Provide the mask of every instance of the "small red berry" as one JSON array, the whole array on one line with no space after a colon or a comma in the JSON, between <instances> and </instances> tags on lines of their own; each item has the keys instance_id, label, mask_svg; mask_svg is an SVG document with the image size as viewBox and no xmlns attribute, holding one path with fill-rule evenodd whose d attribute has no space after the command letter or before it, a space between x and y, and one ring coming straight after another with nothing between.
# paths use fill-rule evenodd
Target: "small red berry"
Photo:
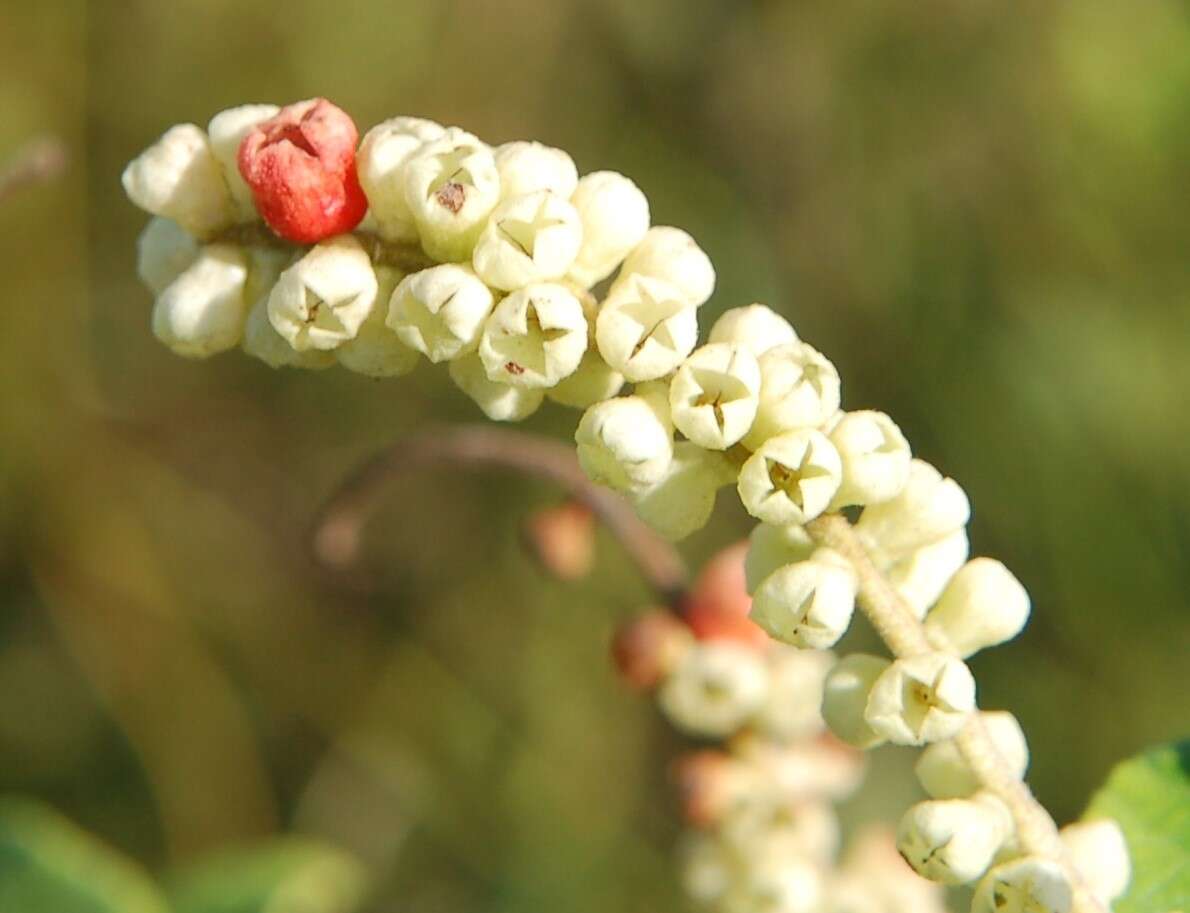
<instances>
[{"instance_id":1,"label":"small red berry","mask_svg":"<svg viewBox=\"0 0 1190 913\"><path fill-rule=\"evenodd\" d=\"M720 551L707 562L694 584L683 610L684 617L698 640L729 640L757 648L764 648L770 641L763 630L748 618L752 600L746 589L744 563L748 547L747 541L743 541Z\"/></svg>"},{"instance_id":2,"label":"small red berry","mask_svg":"<svg viewBox=\"0 0 1190 913\"><path fill-rule=\"evenodd\" d=\"M355 152L359 132L349 116L329 101L319 98L288 105L273 117L260 123L241 142L237 160L239 171L251 189L259 213L272 230L282 238L307 245L354 229L366 213L368 202L356 175Z\"/></svg>"}]
</instances>

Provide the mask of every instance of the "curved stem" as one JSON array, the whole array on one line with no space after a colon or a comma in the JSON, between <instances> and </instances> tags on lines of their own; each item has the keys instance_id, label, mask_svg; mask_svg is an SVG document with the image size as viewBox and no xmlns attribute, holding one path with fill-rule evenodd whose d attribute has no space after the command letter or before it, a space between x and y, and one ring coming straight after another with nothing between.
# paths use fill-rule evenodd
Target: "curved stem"
<instances>
[{"instance_id":1,"label":"curved stem","mask_svg":"<svg viewBox=\"0 0 1190 913\"><path fill-rule=\"evenodd\" d=\"M579 467L572 446L523 432L485 426L435 427L401 439L359 467L325 503L316 520L311 540L315 557L325 565L342 569L352 564L358 555L363 528L378 504L380 490L392 480L410 471L449 465L471 468L501 468L553 481L592 510L620 543L650 586L667 605L677 606L685 590L688 574L676 549L640 520L629 504L616 494L591 482Z\"/></svg>"}]
</instances>

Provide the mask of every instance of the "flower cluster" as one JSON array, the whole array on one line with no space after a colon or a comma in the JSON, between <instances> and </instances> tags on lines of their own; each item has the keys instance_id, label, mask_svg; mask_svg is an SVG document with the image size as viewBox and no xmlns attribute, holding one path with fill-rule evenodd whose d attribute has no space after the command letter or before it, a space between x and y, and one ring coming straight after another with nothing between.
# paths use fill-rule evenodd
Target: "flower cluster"
<instances>
[{"instance_id":1,"label":"flower cluster","mask_svg":"<svg viewBox=\"0 0 1190 913\"><path fill-rule=\"evenodd\" d=\"M155 216L139 240L139 273L156 295L154 333L179 355L203 357L237 347L273 366L323 368L336 363L376 378L403 375L421 360L448 362L451 379L493 420L521 420L548 399L583 411L575 435L578 459L589 477L624 494L647 523L675 541L706 525L721 488L731 487L756 521L744 564L751 622L740 612L709 612L695 601L681 624L664 615L642 619L617 642L625 677L656 690L661 708L679 728L699 736L730 739L730 751L696 767L718 784L696 802L716 833L694 843L696 893L727 910L880 909L835 902L814 869L828 840L812 851L802 838L828 830L817 811L799 831L806 791L782 792L784 765L825 722L837 738L860 749L886 744L925 746L916 770L929 799L908 810L897 831L897 849L919 874L940 884L975 884L974 911L1061 913L1105 908L1128 883L1128 855L1113 823L1079 825L1050 840L1022 824L1037 807L1022 784L1029 753L1011 715L980 712L967 657L1016 636L1029 618L1030 599L1019 581L997 560L969 557L969 500L959 485L913 455L904 434L885 413L844 410L837 368L776 312L760 304L726 310L699 346L698 310L714 292L715 270L694 239L676 227L650 227L649 203L631 179L606 170L582 176L567 153L527 141L491 147L466 131L415 118L395 117L358 138L348 115L321 99L281 108L255 104L220 113L206 129L177 125L126 168L123 184L132 200ZM892 655L849 655L831 663L828 652L847 631L857 604L867 611ZM759 806L792 830L775 864L739 834L735 810L747 820ZM822 524L859 514L845 542L834 541ZM869 592L874 577L889 587L884 599ZM758 628L780 644L766 647ZM833 796L822 786L812 801Z\"/></svg>"}]
</instances>

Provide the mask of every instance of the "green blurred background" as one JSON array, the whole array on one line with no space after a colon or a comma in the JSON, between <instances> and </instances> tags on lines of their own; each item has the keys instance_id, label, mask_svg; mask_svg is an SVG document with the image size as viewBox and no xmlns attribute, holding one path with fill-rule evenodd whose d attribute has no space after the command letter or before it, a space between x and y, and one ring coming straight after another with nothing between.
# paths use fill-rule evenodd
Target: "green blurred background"
<instances>
[{"instance_id":1,"label":"green blurred background","mask_svg":"<svg viewBox=\"0 0 1190 913\"><path fill-rule=\"evenodd\" d=\"M122 197L120 169L168 126L241 103L329 96L366 126L400 112L463 125L491 142L530 137L567 148L584 171L611 167L632 176L651 198L655 222L688 228L716 262L721 283L703 318L758 299L774 305L841 368L847 407L878 407L896 416L920 455L959 479L973 498L973 549L1008 562L1034 595L1035 619L1017 643L974 660L983 706L1016 711L1035 750L1030 782L1061 821L1075 817L1114 761L1190 730L1190 256L1190 16L1178 2L1037 4L1010 12L991 0L811 4L728 0L426 0L260 3L243 0L1 3L0 12L0 163L32 135L60 136L73 157L65 176L0 203L0 777L0 789L39 796L156 872L283 830L315 835L357 853L378 879L373 912L681 910L669 852L677 827L663 767L679 745L650 707L617 684L605 656L611 629L648 598L616 544L601 539L596 576L574 587L542 579L518 548L523 513L558 497L546 484L495 475L427 474L395 484L373 526L360 572L336 577L313 567L303 540L317 505L364 455L431 420L473 420L479 414L439 370L381 383L344 373L278 373L237 354L189 364L157 345L148 328L150 297L134 276L134 239L147 218ZM908 755L885 749L850 818L894 814L915 796ZM692 565L748 530L747 517L725 496L712 526L683 546ZM528 426L565 437L576 416L553 406Z\"/></svg>"}]
</instances>

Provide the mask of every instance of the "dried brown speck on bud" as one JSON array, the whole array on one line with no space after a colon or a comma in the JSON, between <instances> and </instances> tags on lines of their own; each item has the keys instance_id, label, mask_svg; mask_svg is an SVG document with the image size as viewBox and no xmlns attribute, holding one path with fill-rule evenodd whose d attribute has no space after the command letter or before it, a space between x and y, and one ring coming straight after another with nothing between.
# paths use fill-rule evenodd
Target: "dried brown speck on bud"
<instances>
[{"instance_id":1,"label":"dried brown speck on bud","mask_svg":"<svg viewBox=\"0 0 1190 913\"><path fill-rule=\"evenodd\" d=\"M524 374L525 370L522 366L514 362L510 361L505 364L505 370L509 373L518 376Z\"/></svg>"},{"instance_id":2,"label":"dried brown speck on bud","mask_svg":"<svg viewBox=\"0 0 1190 913\"><path fill-rule=\"evenodd\" d=\"M567 581L580 579L590 572L594 559L594 516L587 506L574 500L538 511L526 518L522 532L525 546L543 569L552 576Z\"/></svg>"},{"instance_id":3,"label":"dried brown speck on bud","mask_svg":"<svg viewBox=\"0 0 1190 913\"><path fill-rule=\"evenodd\" d=\"M453 214L457 214L462 208L465 202L466 194L465 188L457 182L449 182L436 191L436 197L440 205L447 209Z\"/></svg>"}]
</instances>

